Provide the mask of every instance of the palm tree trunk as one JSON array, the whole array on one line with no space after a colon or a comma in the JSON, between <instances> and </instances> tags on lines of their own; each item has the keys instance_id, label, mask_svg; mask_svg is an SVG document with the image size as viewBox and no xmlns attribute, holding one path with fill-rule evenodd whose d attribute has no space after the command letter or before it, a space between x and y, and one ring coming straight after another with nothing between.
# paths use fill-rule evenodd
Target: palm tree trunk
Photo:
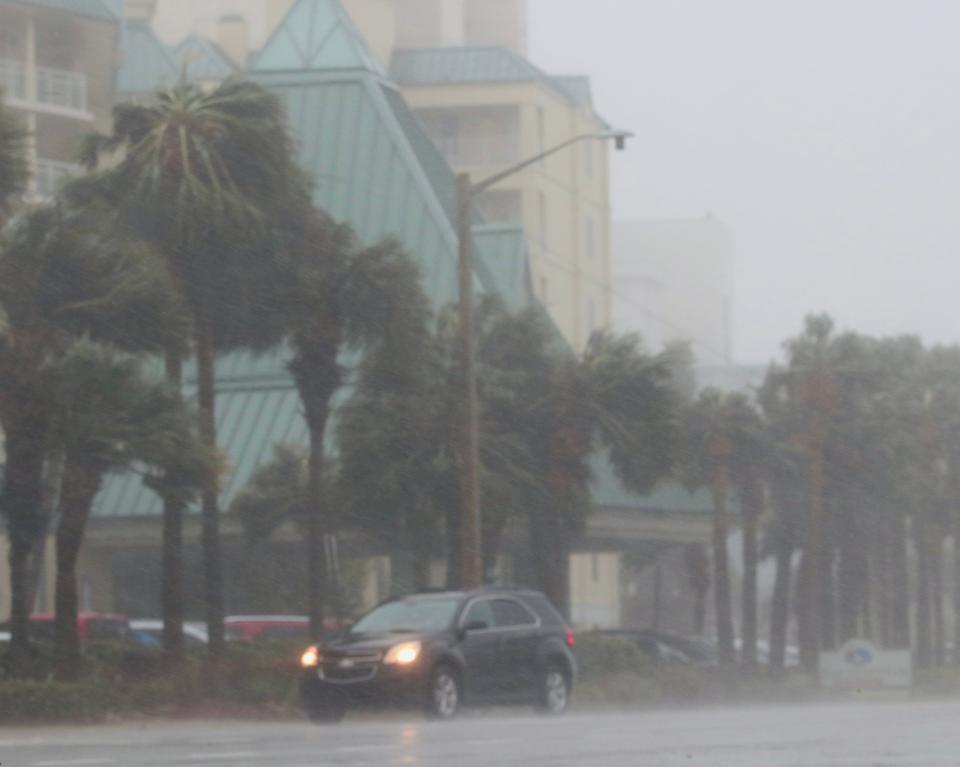
<instances>
[{"instance_id":1,"label":"palm tree trunk","mask_svg":"<svg viewBox=\"0 0 960 767\"><path fill-rule=\"evenodd\" d=\"M223 579L222 568L219 525L218 478L211 474L204 482L202 496L202 540L205 587L205 604L208 634L208 648L210 656L216 659L222 658L225 652ZM215 349L211 319L199 311L195 319L196 351L200 436L203 443L212 456L217 450L215 399Z\"/></svg>"},{"instance_id":2,"label":"palm tree trunk","mask_svg":"<svg viewBox=\"0 0 960 767\"><path fill-rule=\"evenodd\" d=\"M785 667L787 633L790 611L790 601L792 574L793 547L785 534L781 534L777 536L776 549L776 570L771 609L770 648L770 663L773 670L782 671Z\"/></svg>"},{"instance_id":3,"label":"palm tree trunk","mask_svg":"<svg viewBox=\"0 0 960 767\"><path fill-rule=\"evenodd\" d=\"M914 538L917 563L916 602L915 616L916 660L918 668L928 668L932 665L933 655L931 628L931 568L928 523L923 509L914 515Z\"/></svg>"},{"instance_id":4,"label":"palm tree trunk","mask_svg":"<svg viewBox=\"0 0 960 767\"><path fill-rule=\"evenodd\" d=\"M185 650L183 628L184 613L183 606L183 516L186 508L179 491L179 479L174 471L168 469L165 474L165 488L163 496L163 503L161 608L163 623L162 643L166 656L176 662L182 660ZM179 399L182 391L182 361L178 350L168 350L165 361L167 383Z\"/></svg>"},{"instance_id":5,"label":"palm tree trunk","mask_svg":"<svg viewBox=\"0 0 960 767\"><path fill-rule=\"evenodd\" d=\"M907 649L911 647L910 616L909 576L907 550L907 537L905 519L898 513L894 518L890 531L890 542L891 548L890 557L891 569L892 649Z\"/></svg>"},{"instance_id":6,"label":"palm tree trunk","mask_svg":"<svg viewBox=\"0 0 960 767\"><path fill-rule=\"evenodd\" d=\"M710 579L709 571L710 567L708 556L703 545L699 544L689 544L685 550L685 562L689 584L694 593L693 624L695 635L700 637L704 634L706 619L706 596L709 589Z\"/></svg>"},{"instance_id":7,"label":"palm tree trunk","mask_svg":"<svg viewBox=\"0 0 960 767\"><path fill-rule=\"evenodd\" d=\"M860 593L858 558L865 543L857 534L855 515L854 509L845 506L838 518L839 531L838 602L839 628L839 636L841 643L857 637L859 633Z\"/></svg>"},{"instance_id":8,"label":"palm tree trunk","mask_svg":"<svg viewBox=\"0 0 960 767\"><path fill-rule=\"evenodd\" d=\"M747 671L754 671L757 665L758 617L757 613L758 521L763 509L762 489L756 477L750 477L745 484L742 494L743 512L743 566L744 570L742 592L742 662Z\"/></svg>"},{"instance_id":9,"label":"palm tree trunk","mask_svg":"<svg viewBox=\"0 0 960 767\"><path fill-rule=\"evenodd\" d=\"M818 573L820 596L819 613L820 635L820 651L833 650L836 646L837 622L835 565L837 552L835 544L836 536L834 528L837 516L835 500L832 493L825 492L820 537L820 548Z\"/></svg>"},{"instance_id":10,"label":"palm tree trunk","mask_svg":"<svg viewBox=\"0 0 960 767\"><path fill-rule=\"evenodd\" d=\"M801 582L802 597L799 614L800 622L800 650L802 663L808 673L815 674L818 668L821 637L820 611L823 606L821 569L824 565L822 520L823 514L824 475L822 441L814 439L808 450L808 507L804 553L802 561Z\"/></svg>"},{"instance_id":11,"label":"palm tree trunk","mask_svg":"<svg viewBox=\"0 0 960 767\"><path fill-rule=\"evenodd\" d=\"M718 654L721 665L730 666L735 662L732 610L729 575L729 559L727 546L728 524L727 498L729 482L727 464L721 461L717 463L713 476L712 487L713 502L714 600L718 641Z\"/></svg>"},{"instance_id":12,"label":"palm tree trunk","mask_svg":"<svg viewBox=\"0 0 960 767\"><path fill-rule=\"evenodd\" d=\"M932 606L933 642L933 661L936 666L942 666L944 661L945 647L943 597L943 537L938 531L930 541L931 595Z\"/></svg>"},{"instance_id":13,"label":"palm tree trunk","mask_svg":"<svg viewBox=\"0 0 960 767\"><path fill-rule=\"evenodd\" d=\"M57 562L55 596L55 653L57 674L60 679L76 679L80 668L80 647L78 629L78 594L76 576L76 567L92 505L101 485L102 471L96 467L85 465L75 457L68 457L60 498L59 521L56 537L56 552Z\"/></svg>"},{"instance_id":14,"label":"palm tree trunk","mask_svg":"<svg viewBox=\"0 0 960 767\"><path fill-rule=\"evenodd\" d=\"M325 539L328 530L324 505L324 467L323 442L326 429L327 414L315 412L315 408L306 408L310 438L308 466L306 536L307 572L307 604L311 636L316 641L321 641L324 630L327 577L327 563Z\"/></svg>"},{"instance_id":15,"label":"palm tree trunk","mask_svg":"<svg viewBox=\"0 0 960 767\"><path fill-rule=\"evenodd\" d=\"M333 530L325 497L325 443L332 399L342 384L342 376L338 363L339 338L335 336L328 339L304 335L294 339L298 355L290 366L298 388L310 437L306 507L307 606L312 637L317 641L321 640L324 629L328 567L325 544L326 536Z\"/></svg>"},{"instance_id":16,"label":"palm tree trunk","mask_svg":"<svg viewBox=\"0 0 960 767\"><path fill-rule=\"evenodd\" d=\"M5 448L7 458L4 473L2 504L8 528L11 602L10 628L11 634L9 651L13 668L23 668L30 644L30 617L33 595L30 563L32 552L45 533L46 521L42 514L43 490L43 469L45 457L46 418L35 411L35 405L28 405L5 421Z\"/></svg>"},{"instance_id":17,"label":"palm tree trunk","mask_svg":"<svg viewBox=\"0 0 960 767\"><path fill-rule=\"evenodd\" d=\"M952 659L954 664L960 666L960 511L955 511L951 518L953 529L952 539L953 545L953 592L954 650Z\"/></svg>"}]
</instances>

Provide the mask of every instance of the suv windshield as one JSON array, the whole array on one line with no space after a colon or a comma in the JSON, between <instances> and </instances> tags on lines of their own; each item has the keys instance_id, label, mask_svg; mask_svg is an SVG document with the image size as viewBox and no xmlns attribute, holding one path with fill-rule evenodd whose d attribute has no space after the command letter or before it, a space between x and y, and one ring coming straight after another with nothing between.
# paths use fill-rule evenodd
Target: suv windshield
<instances>
[{"instance_id":1,"label":"suv windshield","mask_svg":"<svg viewBox=\"0 0 960 767\"><path fill-rule=\"evenodd\" d=\"M454 598L436 598L422 599L409 599L387 603L373 610L355 624L351 630L351 634L390 633L411 633L439 631L451 626L461 600Z\"/></svg>"}]
</instances>

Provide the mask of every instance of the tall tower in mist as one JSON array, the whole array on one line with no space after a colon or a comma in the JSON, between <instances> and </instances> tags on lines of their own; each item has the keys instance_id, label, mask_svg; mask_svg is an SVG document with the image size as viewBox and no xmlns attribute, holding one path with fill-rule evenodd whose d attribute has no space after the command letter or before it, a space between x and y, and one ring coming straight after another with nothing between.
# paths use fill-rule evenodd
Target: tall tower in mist
<instances>
[{"instance_id":1,"label":"tall tower in mist","mask_svg":"<svg viewBox=\"0 0 960 767\"><path fill-rule=\"evenodd\" d=\"M477 46L499 46L509 48L522 55L527 53L527 0L396 0L397 46L401 48L419 48Z\"/></svg>"}]
</instances>

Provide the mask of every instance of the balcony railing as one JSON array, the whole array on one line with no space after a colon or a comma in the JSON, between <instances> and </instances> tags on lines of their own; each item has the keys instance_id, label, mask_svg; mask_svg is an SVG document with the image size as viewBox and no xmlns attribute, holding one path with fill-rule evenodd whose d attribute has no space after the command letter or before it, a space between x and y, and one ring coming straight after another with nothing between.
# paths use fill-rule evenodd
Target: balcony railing
<instances>
[{"instance_id":1,"label":"balcony railing","mask_svg":"<svg viewBox=\"0 0 960 767\"><path fill-rule=\"evenodd\" d=\"M0 85L3 89L6 97L39 106L84 113L88 112L88 84L86 75L72 71L42 67L35 68L35 85L34 92L29 92L26 66L17 61L0 58Z\"/></svg>"},{"instance_id":2,"label":"balcony railing","mask_svg":"<svg viewBox=\"0 0 960 767\"><path fill-rule=\"evenodd\" d=\"M38 159L36 163L35 184L35 194L38 199L49 199L58 191L60 187L67 179L80 173L80 168L76 165L64 162L50 160Z\"/></svg>"},{"instance_id":3,"label":"balcony railing","mask_svg":"<svg viewBox=\"0 0 960 767\"><path fill-rule=\"evenodd\" d=\"M511 164L519 160L519 136L506 134L504 135L443 137L435 140L439 149L453 167L479 167L494 168Z\"/></svg>"},{"instance_id":4,"label":"balcony railing","mask_svg":"<svg viewBox=\"0 0 960 767\"><path fill-rule=\"evenodd\" d=\"M26 74L24 66L17 61L4 59L0 59L0 88L6 98L25 101L27 96L26 81Z\"/></svg>"},{"instance_id":5,"label":"balcony railing","mask_svg":"<svg viewBox=\"0 0 960 767\"><path fill-rule=\"evenodd\" d=\"M70 71L38 67L36 71L37 83L37 89L36 100L41 104L78 111L87 111L87 79L84 74Z\"/></svg>"}]
</instances>

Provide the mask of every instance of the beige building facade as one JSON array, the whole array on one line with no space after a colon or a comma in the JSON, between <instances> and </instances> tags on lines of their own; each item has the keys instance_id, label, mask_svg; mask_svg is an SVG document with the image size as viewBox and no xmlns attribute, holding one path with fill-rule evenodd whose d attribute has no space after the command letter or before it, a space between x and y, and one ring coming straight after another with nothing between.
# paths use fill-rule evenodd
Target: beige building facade
<instances>
[{"instance_id":1,"label":"beige building facade","mask_svg":"<svg viewBox=\"0 0 960 767\"><path fill-rule=\"evenodd\" d=\"M107 130L114 101L114 81L118 58L119 25L106 6L101 4L35 3L24 1L0 0L0 90L5 103L19 112L29 133L28 158L32 173L29 191L33 198L49 197L64 179L77 172L76 157L79 140L88 132Z\"/></svg>"}]
</instances>

